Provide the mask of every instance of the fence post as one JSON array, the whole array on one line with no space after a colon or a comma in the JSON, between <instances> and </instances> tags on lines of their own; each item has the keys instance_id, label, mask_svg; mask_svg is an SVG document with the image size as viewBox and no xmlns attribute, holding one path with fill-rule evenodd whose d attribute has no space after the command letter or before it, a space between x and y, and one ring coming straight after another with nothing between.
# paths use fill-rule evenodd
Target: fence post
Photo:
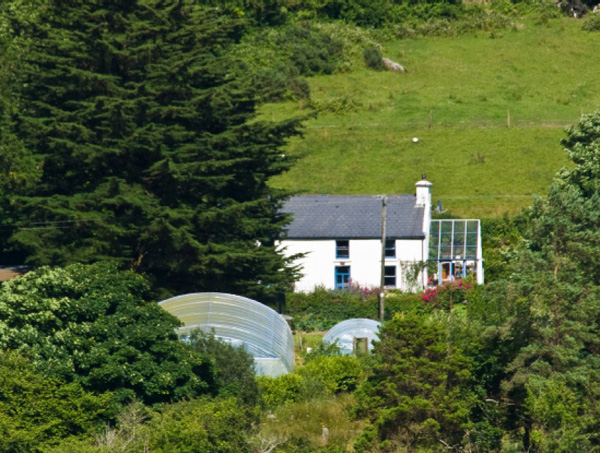
<instances>
[{"instance_id":1,"label":"fence post","mask_svg":"<svg viewBox=\"0 0 600 453\"><path fill-rule=\"evenodd\" d=\"M507 112L507 128L510 128L510 113L508 109Z\"/></svg>"}]
</instances>

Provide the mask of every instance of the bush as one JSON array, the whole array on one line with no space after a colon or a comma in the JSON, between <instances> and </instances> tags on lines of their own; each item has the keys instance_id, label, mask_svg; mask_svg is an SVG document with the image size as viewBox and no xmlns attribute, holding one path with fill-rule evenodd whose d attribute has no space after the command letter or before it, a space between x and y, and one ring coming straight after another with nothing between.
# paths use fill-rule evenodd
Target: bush
<instances>
[{"instance_id":1,"label":"bush","mask_svg":"<svg viewBox=\"0 0 600 453\"><path fill-rule=\"evenodd\" d=\"M301 75L308 76L319 74L331 74L335 71L337 61L342 59L343 46L341 42L327 34L321 32L317 29L313 28L308 24L304 24L286 28L284 32L279 38L277 42L278 47L284 52L289 54L289 61L298 71Z\"/></svg>"},{"instance_id":2,"label":"bush","mask_svg":"<svg viewBox=\"0 0 600 453\"><path fill-rule=\"evenodd\" d=\"M288 100L305 99L310 99L310 87L306 79L301 77L298 70L293 66L282 63L276 63L271 67L261 69L255 77L255 85L260 93L261 101L266 102L276 102Z\"/></svg>"},{"instance_id":3,"label":"bush","mask_svg":"<svg viewBox=\"0 0 600 453\"><path fill-rule=\"evenodd\" d=\"M334 291L320 287L309 293L288 293L287 298L287 313L293 317L292 322L293 329L307 331L323 331L329 329L339 322L353 318L361 318L378 319L378 290L374 292L370 289L352 287L348 290ZM394 313L399 312L428 309L423 307L421 296L415 293L405 293L398 291L391 291L386 294L384 305L384 319L391 319Z\"/></svg>"},{"instance_id":4,"label":"bush","mask_svg":"<svg viewBox=\"0 0 600 453\"><path fill-rule=\"evenodd\" d=\"M301 400L301 391L304 381L302 377L296 374L284 374L274 378L266 376L258 376L257 381L262 402L267 409L272 409L278 406L284 405L291 402L295 402Z\"/></svg>"},{"instance_id":5,"label":"bush","mask_svg":"<svg viewBox=\"0 0 600 453\"><path fill-rule=\"evenodd\" d=\"M332 395L341 392L351 392L357 387L363 374L363 369L358 359L354 357L345 355L343 356L335 355L333 356L318 356L309 360L304 366L298 369L298 374L307 380L312 380L318 382L323 389L324 393Z\"/></svg>"},{"instance_id":6,"label":"bush","mask_svg":"<svg viewBox=\"0 0 600 453\"><path fill-rule=\"evenodd\" d=\"M119 451L135 453L144 451L190 453L200 452L207 453L238 453L249 452L248 435L253 418L239 406L235 398L215 399L204 397L187 401L164 405L157 410L152 410L138 403L127 406L119 416L116 426L107 426L91 439L68 439L52 451L56 453L101 453Z\"/></svg>"},{"instance_id":7,"label":"bush","mask_svg":"<svg viewBox=\"0 0 600 453\"><path fill-rule=\"evenodd\" d=\"M321 287L310 293L292 293L287 296L287 311L293 318L292 323L293 329L308 331L321 331L329 329L341 321L352 318L376 318L378 314L378 304L376 295L366 296L360 292L348 290L340 291L332 291Z\"/></svg>"},{"instance_id":8,"label":"bush","mask_svg":"<svg viewBox=\"0 0 600 453\"><path fill-rule=\"evenodd\" d=\"M258 401L258 388L255 377L253 356L246 352L243 347L236 347L217 338L212 334L206 334L197 329L190 335L189 342L193 350L205 356L211 357L215 364L215 377L217 389L220 396L233 396L237 398L243 403L252 406L256 405Z\"/></svg>"},{"instance_id":9,"label":"bush","mask_svg":"<svg viewBox=\"0 0 600 453\"><path fill-rule=\"evenodd\" d=\"M595 32L600 31L600 14L597 13L587 14L587 19L583 22L582 29L585 31L591 32Z\"/></svg>"},{"instance_id":10,"label":"bush","mask_svg":"<svg viewBox=\"0 0 600 453\"><path fill-rule=\"evenodd\" d=\"M385 70L385 66L382 59L382 55L378 48L372 46L364 49L363 54L365 65L369 68L377 70Z\"/></svg>"},{"instance_id":11,"label":"bush","mask_svg":"<svg viewBox=\"0 0 600 453\"><path fill-rule=\"evenodd\" d=\"M65 437L85 434L91 431L100 418L108 416L106 407L109 403L109 395L97 396L86 392L76 383L66 384L58 380L46 377L37 373L29 361L22 357L12 353L3 353L0 357L0 452L23 452L36 451L43 446L47 447L55 444Z\"/></svg>"},{"instance_id":12,"label":"bush","mask_svg":"<svg viewBox=\"0 0 600 453\"><path fill-rule=\"evenodd\" d=\"M92 265L72 265L65 268L43 267L4 284L0 290L0 348L16 350L27 356L39 371L61 380L79 382L84 389L100 393L111 392L120 403L137 398L148 404L184 399L214 390L214 375L210 361L196 353L178 339L174 331L181 323L154 302L147 300L148 284L142 277L131 272L119 272L114 264L99 263Z\"/></svg>"}]
</instances>

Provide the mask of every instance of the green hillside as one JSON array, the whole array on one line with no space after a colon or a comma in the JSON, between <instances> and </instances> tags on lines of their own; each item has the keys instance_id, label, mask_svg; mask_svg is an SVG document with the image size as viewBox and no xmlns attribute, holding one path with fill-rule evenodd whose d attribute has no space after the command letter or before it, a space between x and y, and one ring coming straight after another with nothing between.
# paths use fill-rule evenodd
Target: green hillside
<instances>
[{"instance_id":1,"label":"green hillside","mask_svg":"<svg viewBox=\"0 0 600 453\"><path fill-rule=\"evenodd\" d=\"M509 29L461 37L405 39L383 42L382 53L407 68L405 73L380 72L368 69L360 61L351 72L310 78L311 100L266 105L263 109L264 118L277 119L319 110L318 117L306 121L305 135L288 146L288 154L302 156L292 171L272 181L275 186L306 193L353 194L410 193L423 172L433 184L433 199L455 215L473 217L496 216L505 212L514 213L529 205L533 194L543 195L554 174L567 163L560 143L564 127L577 121L582 114L596 110L600 105L600 59L596 58L600 34L582 31L582 21L564 18L540 24L532 21L517 23Z\"/></svg>"}]
</instances>

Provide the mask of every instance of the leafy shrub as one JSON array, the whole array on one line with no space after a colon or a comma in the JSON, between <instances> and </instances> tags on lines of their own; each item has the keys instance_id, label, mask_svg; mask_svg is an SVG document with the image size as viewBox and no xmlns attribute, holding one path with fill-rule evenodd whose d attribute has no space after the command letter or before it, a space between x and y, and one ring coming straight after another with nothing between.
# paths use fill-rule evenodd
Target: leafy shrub
<instances>
[{"instance_id":1,"label":"leafy shrub","mask_svg":"<svg viewBox=\"0 0 600 453\"><path fill-rule=\"evenodd\" d=\"M388 320L393 318L394 313L404 313L416 311L428 311L427 307L423 307L421 294L417 293L408 293L397 291L392 291L387 294L386 295L384 303L384 319Z\"/></svg>"},{"instance_id":2,"label":"leafy shrub","mask_svg":"<svg viewBox=\"0 0 600 453\"><path fill-rule=\"evenodd\" d=\"M369 68L377 70L385 70L385 66L382 59L382 55L378 48L372 46L364 49L363 54L365 65Z\"/></svg>"},{"instance_id":3,"label":"leafy shrub","mask_svg":"<svg viewBox=\"0 0 600 453\"><path fill-rule=\"evenodd\" d=\"M582 25L582 29L585 31L591 32L595 32L600 31L600 14L594 13L587 15L587 18Z\"/></svg>"},{"instance_id":4,"label":"leafy shrub","mask_svg":"<svg viewBox=\"0 0 600 453\"><path fill-rule=\"evenodd\" d=\"M66 384L58 380L46 377L37 373L29 361L22 357L12 353L3 353L0 357L0 452L28 452L39 451L38 448L55 444L65 437L81 435L91 431L100 418L108 416L106 407L109 403L109 395L98 396L85 392L78 383Z\"/></svg>"},{"instance_id":5,"label":"leafy shrub","mask_svg":"<svg viewBox=\"0 0 600 453\"><path fill-rule=\"evenodd\" d=\"M119 272L114 264L99 263L94 265L72 265L65 268L43 267L4 284L0 290L0 348L16 350L28 356L37 369L52 377L80 383L84 389L100 393L112 392L118 401L123 402L137 398L148 404L189 398L213 390L214 378L211 362L193 351L176 337L174 329L180 325L179 321L155 303L147 300L148 284L142 277L131 272Z\"/></svg>"},{"instance_id":6,"label":"leafy shrub","mask_svg":"<svg viewBox=\"0 0 600 453\"><path fill-rule=\"evenodd\" d=\"M315 109L334 113L343 113L356 112L361 109L363 104L351 97L345 96L341 96L337 97L329 98L324 101L320 102L317 101L312 103Z\"/></svg>"},{"instance_id":7,"label":"leafy shrub","mask_svg":"<svg viewBox=\"0 0 600 453\"><path fill-rule=\"evenodd\" d=\"M288 293L287 298L287 313L293 317L292 326L295 330L312 331L321 331L328 330L336 324L347 319L356 318L364 318L377 319L379 310L378 291L374 292L364 288L360 289L352 287L348 290L340 291L333 291L320 287L309 293ZM398 291L391 291L386 294L384 305L384 319L391 319L394 313L399 312L428 309L423 307L420 295L415 293L405 293Z\"/></svg>"},{"instance_id":8,"label":"leafy shrub","mask_svg":"<svg viewBox=\"0 0 600 453\"><path fill-rule=\"evenodd\" d=\"M275 63L273 66L261 69L257 73L254 78L254 83L263 102L278 102L287 100L306 99L310 99L310 87L307 81L302 77L297 69L293 66L282 63Z\"/></svg>"},{"instance_id":9,"label":"leafy shrub","mask_svg":"<svg viewBox=\"0 0 600 453\"><path fill-rule=\"evenodd\" d=\"M258 403L258 388L255 377L253 356L246 352L243 347L236 347L217 338L212 334L207 334L197 329L190 335L189 342L193 350L205 356L211 357L215 364L215 375L217 390L220 396L234 396L244 403L253 406Z\"/></svg>"},{"instance_id":10,"label":"leafy shrub","mask_svg":"<svg viewBox=\"0 0 600 453\"><path fill-rule=\"evenodd\" d=\"M68 439L52 451L56 453L71 453L76 451L80 453L101 453L117 451L133 453L150 451L154 452L203 453L238 453L248 452L248 433L254 418L249 412L241 410L235 398L213 398L204 397L187 401L164 405L158 409L152 410L138 403L127 406L118 417L116 426L106 426L104 430L96 434L93 439Z\"/></svg>"},{"instance_id":11,"label":"leafy shrub","mask_svg":"<svg viewBox=\"0 0 600 453\"><path fill-rule=\"evenodd\" d=\"M363 374L363 369L358 359L354 357L346 355L323 356L323 355L311 359L303 366L298 369L298 374L307 380L313 380L318 382L322 387L325 394L335 394L341 392L353 391L358 385Z\"/></svg>"},{"instance_id":12,"label":"leafy shrub","mask_svg":"<svg viewBox=\"0 0 600 453\"><path fill-rule=\"evenodd\" d=\"M469 7L459 4L437 3L421 3L413 6L404 5L396 7L396 14L400 19L386 27L397 38L413 38L417 36L456 36L477 31L493 31L510 27L515 23L508 13L498 10L485 9L474 6Z\"/></svg>"},{"instance_id":13,"label":"leafy shrub","mask_svg":"<svg viewBox=\"0 0 600 453\"><path fill-rule=\"evenodd\" d=\"M379 27L391 20L391 3L386 0L330 0L324 2L318 9L321 16L325 16L330 19L341 20L365 27Z\"/></svg>"},{"instance_id":14,"label":"leafy shrub","mask_svg":"<svg viewBox=\"0 0 600 453\"><path fill-rule=\"evenodd\" d=\"M277 42L278 47L289 55L289 62L298 70L301 75L309 76L319 74L330 74L334 72L336 67L336 62L341 59L342 55L343 47L341 42L327 34L321 32L317 29L313 28L308 24L286 27L283 34L279 38Z\"/></svg>"},{"instance_id":15,"label":"leafy shrub","mask_svg":"<svg viewBox=\"0 0 600 453\"><path fill-rule=\"evenodd\" d=\"M331 291L321 287L310 293L292 293L287 296L287 313L293 316L293 328L297 330L312 331L320 331L327 330L343 320L354 318L375 318L378 314L378 307L377 296L365 297L361 292L347 291Z\"/></svg>"},{"instance_id":16,"label":"leafy shrub","mask_svg":"<svg viewBox=\"0 0 600 453\"><path fill-rule=\"evenodd\" d=\"M266 408L271 409L292 402L301 400L301 391L304 381L302 377L296 374L284 374L274 378L266 376L261 376L257 377L257 381L261 398L263 403Z\"/></svg>"}]
</instances>

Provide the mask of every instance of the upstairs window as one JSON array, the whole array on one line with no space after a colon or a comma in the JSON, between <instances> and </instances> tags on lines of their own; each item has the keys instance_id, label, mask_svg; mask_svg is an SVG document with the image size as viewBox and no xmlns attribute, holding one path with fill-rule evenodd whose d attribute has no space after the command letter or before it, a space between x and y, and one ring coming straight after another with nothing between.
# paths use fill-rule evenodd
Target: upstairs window
<instances>
[{"instance_id":1,"label":"upstairs window","mask_svg":"<svg viewBox=\"0 0 600 453\"><path fill-rule=\"evenodd\" d=\"M386 239L385 244L385 257L388 258L396 258L396 241L393 239Z\"/></svg>"},{"instance_id":2,"label":"upstairs window","mask_svg":"<svg viewBox=\"0 0 600 453\"><path fill-rule=\"evenodd\" d=\"M396 266L385 266L384 281L384 286L387 287L395 288L396 286Z\"/></svg>"},{"instance_id":3,"label":"upstairs window","mask_svg":"<svg viewBox=\"0 0 600 453\"><path fill-rule=\"evenodd\" d=\"M349 257L349 240L337 240L336 243L336 259L348 259Z\"/></svg>"}]
</instances>

